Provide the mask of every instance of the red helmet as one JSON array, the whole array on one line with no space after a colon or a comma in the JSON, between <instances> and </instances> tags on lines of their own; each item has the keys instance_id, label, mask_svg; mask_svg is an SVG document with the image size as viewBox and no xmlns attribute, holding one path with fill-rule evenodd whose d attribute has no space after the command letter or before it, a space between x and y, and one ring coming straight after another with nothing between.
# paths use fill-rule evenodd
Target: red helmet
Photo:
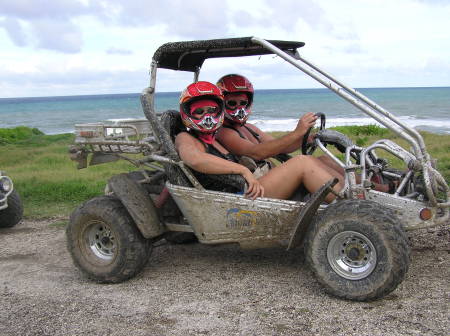
<instances>
[{"instance_id":1,"label":"red helmet","mask_svg":"<svg viewBox=\"0 0 450 336\"><path fill-rule=\"evenodd\" d=\"M238 98L229 100L225 99L225 116L234 123L245 124L251 112L251 108L253 100L254 90L252 84L246 77L236 74L231 74L223 76L217 83L217 86L221 89L225 97L230 94L246 94L247 99Z\"/></svg>"},{"instance_id":2,"label":"red helmet","mask_svg":"<svg viewBox=\"0 0 450 336\"><path fill-rule=\"evenodd\" d=\"M217 86L209 82L204 81L200 81L191 84L184 89L180 97L180 112L181 118L185 126L201 133L213 133L222 125L224 118L224 104L222 92ZM206 106L211 107L205 110L201 115L194 113L194 110L201 109Z\"/></svg>"}]
</instances>

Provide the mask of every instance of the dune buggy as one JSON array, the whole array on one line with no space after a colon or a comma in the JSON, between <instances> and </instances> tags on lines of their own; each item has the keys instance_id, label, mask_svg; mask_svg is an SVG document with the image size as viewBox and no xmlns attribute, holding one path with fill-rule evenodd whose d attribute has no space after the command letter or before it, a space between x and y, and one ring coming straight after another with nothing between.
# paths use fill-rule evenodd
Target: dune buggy
<instances>
[{"instance_id":1,"label":"dune buggy","mask_svg":"<svg viewBox=\"0 0 450 336\"><path fill-rule=\"evenodd\" d=\"M22 218L23 212L23 208L21 200L19 195L14 188L12 180L7 176L5 172L0 171L0 228L12 227L18 223L19 223Z\"/></svg>"},{"instance_id":2,"label":"dune buggy","mask_svg":"<svg viewBox=\"0 0 450 336\"><path fill-rule=\"evenodd\" d=\"M291 249L303 245L307 261L317 278L332 295L353 300L371 300L383 297L395 289L405 277L409 266L410 252L405 231L435 226L449 221L449 188L430 158L421 135L374 102L336 79L302 57L297 49L303 46L303 42L279 41L249 37L170 43L162 45L153 56L150 73L150 85L141 94L141 102L146 119L125 121L114 124L101 123L76 125L76 144L71 150L71 157L82 168L92 165L124 159L144 169L114 176L107 183L105 195L89 200L73 212L67 230L68 248L77 267L90 278L99 282L120 282L135 276L146 264L154 242L163 239L180 242L194 238L205 244L239 243L242 248L259 248L279 246ZM205 60L211 58L265 55L275 54L313 78L407 141L413 147L409 152L390 140L380 140L366 147L360 147L338 132L326 129L324 119L312 145L302 146L302 154L310 154L318 148L345 169L345 186L336 196L336 201L329 205L324 204L324 199L337 181L332 180L306 199L284 200L266 198L248 199L236 192L245 187L245 181L238 175L201 175L184 165L174 148L174 136L183 129L177 110L157 114L154 107L156 75L159 68L193 72L195 82ZM402 169L391 169L386 159L379 156L380 151L389 153L405 164ZM386 183L395 181L392 194L373 190L373 182ZM326 145L334 145L343 154L337 155Z\"/></svg>"}]
</instances>

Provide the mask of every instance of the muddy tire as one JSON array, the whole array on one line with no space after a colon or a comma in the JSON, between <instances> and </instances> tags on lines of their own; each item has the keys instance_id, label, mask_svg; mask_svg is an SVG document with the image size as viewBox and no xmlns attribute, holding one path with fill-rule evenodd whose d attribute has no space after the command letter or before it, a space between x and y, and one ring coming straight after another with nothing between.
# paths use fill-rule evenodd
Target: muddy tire
<instances>
[{"instance_id":1,"label":"muddy tire","mask_svg":"<svg viewBox=\"0 0 450 336\"><path fill-rule=\"evenodd\" d=\"M8 207L0 211L0 228L6 228L14 226L21 221L23 214L23 206L19 195L16 190L13 190L11 194L8 197L7 204L8 202Z\"/></svg>"},{"instance_id":2,"label":"muddy tire","mask_svg":"<svg viewBox=\"0 0 450 336\"><path fill-rule=\"evenodd\" d=\"M377 203L363 200L348 200L331 205L311 224L305 240L305 253L307 262L320 283L324 286L327 292L340 298L358 301L369 301L381 298L394 290L404 280L409 266L410 254L407 237L394 213Z\"/></svg>"},{"instance_id":3,"label":"muddy tire","mask_svg":"<svg viewBox=\"0 0 450 336\"><path fill-rule=\"evenodd\" d=\"M103 283L118 283L133 277L141 271L146 264L151 251L151 244L141 234L136 227L131 217L118 199L111 196L101 196L88 201L73 212L66 232L68 249L76 266L89 278L95 281Z\"/></svg>"}]
</instances>

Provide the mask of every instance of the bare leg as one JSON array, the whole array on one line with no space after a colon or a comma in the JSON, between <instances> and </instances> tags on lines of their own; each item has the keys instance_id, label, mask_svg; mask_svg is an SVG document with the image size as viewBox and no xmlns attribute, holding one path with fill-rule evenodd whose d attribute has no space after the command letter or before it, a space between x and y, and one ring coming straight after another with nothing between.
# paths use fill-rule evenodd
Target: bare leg
<instances>
[{"instance_id":1,"label":"bare leg","mask_svg":"<svg viewBox=\"0 0 450 336\"><path fill-rule=\"evenodd\" d=\"M273 198L288 199L302 183L309 192L314 192L331 179L335 177L339 177L331 173L321 165L317 163L317 159L307 156L297 156L278 166L272 169L264 176L259 179L265 190L265 196ZM339 182L333 189L339 193L343 186L342 175ZM335 197L332 193L326 196L327 203L333 201Z\"/></svg>"},{"instance_id":2,"label":"bare leg","mask_svg":"<svg viewBox=\"0 0 450 336\"><path fill-rule=\"evenodd\" d=\"M316 158L325 165L326 169L330 171L334 176L333 171L340 175L334 175L337 177L342 176L342 179L344 174L344 169L337 164L336 162L326 155L323 155ZM374 183L374 189L378 191L387 192L389 192L389 186L385 184L382 184ZM360 176L356 176L356 182L359 183L361 182Z\"/></svg>"},{"instance_id":3,"label":"bare leg","mask_svg":"<svg viewBox=\"0 0 450 336\"><path fill-rule=\"evenodd\" d=\"M318 157L315 157L325 165L331 169L332 169L337 172L341 175L343 176L344 174L344 169L339 165L332 159L328 156L326 155L322 155Z\"/></svg>"}]
</instances>

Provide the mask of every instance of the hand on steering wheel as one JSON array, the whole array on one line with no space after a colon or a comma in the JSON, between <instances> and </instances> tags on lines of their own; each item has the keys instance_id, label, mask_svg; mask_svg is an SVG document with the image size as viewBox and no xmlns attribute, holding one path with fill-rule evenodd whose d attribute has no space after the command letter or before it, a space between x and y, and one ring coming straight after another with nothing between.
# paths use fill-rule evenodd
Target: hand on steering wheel
<instances>
[{"instance_id":1,"label":"hand on steering wheel","mask_svg":"<svg viewBox=\"0 0 450 336\"><path fill-rule=\"evenodd\" d=\"M310 142L309 140L311 129L314 127L310 127L303 137L301 147L303 156L304 155L312 155L316 148L317 147L314 141ZM316 117L320 117L321 122L320 129L321 130L325 129L326 119L325 115L322 113L318 113L314 115L318 116Z\"/></svg>"}]
</instances>

